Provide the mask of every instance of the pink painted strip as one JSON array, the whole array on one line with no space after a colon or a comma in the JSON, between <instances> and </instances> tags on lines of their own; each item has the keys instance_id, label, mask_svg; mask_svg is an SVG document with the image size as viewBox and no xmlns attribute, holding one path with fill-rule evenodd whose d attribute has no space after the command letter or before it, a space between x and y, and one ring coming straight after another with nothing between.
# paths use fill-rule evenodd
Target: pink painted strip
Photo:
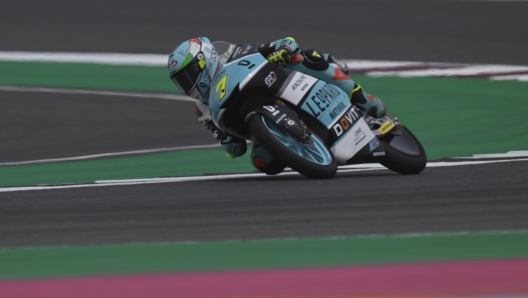
<instances>
[{"instance_id":1,"label":"pink painted strip","mask_svg":"<svg viewBox=\"0 0 528 298\"><path fill-rule=\"evenodd\" d=\"M456 296L528 294L528 259L516 260L479 261L396 265L326 268L250 271L203 273L158 274L122 276L0 282L0 297L64 298L69 297L135 297L284 297L288 296L305 297L368 296Z\"/></svg>"}]
</instances>

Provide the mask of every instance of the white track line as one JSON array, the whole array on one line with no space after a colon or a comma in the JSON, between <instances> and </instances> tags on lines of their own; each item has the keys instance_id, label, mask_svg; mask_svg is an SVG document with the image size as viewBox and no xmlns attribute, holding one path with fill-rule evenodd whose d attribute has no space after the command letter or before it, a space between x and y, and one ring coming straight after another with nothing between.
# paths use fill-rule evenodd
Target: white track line
<instances>
[{"instance_id":1,"label":"white track line","mask_svg":"<svg viewBox=\"0 0 528 298\"><path fill-rule=\"evenodd\" d=\"M355 72L368 71L368 75L377 76L392 76L411 77L434 76L467 76L483 74L492 76L515 71L528 71L528 66L463 64L402 61L351 60L349 59L342 59L341 61L347 64L349 68ZM130 65L153 66L157 67L167 65L168 54L139 54L117 53L80 53L58 52L5 52L0 51L0 61L37 62L85 63L113 65ZM511 74L502 78L504 80L514 80L525 81L525 78L519 79L526 74L514 75ZM405 70L405 68L422 68L425 70ZM402 67L402 71L397 69Z\"/></svg>"},{"instance_id":2,"label":"white track line","mask_svg":"<svg viewBox=\"0 0 528 298\"><path fill-rule=\"evenodd\" d=\"M54 62L87 63L116 65L132 65L155 66L167 66L168 55L158 54L137 54L115 53L79 53L57 52L4 52L0 51L0 61L14 61L27 62L31 61L40 62Z\"/></svg>"},{"instance_id":3,"label":"white track line","mask_svg":"<svg viewBox=\"0 0 528 298\"><path fill-rule=\"evenodd\" d=\"M91 159L107 157L111 157L131 155L145 154L167 152L173 152L178 151L199 149L220 148L220 144L211 144L209 145L200 145L192 146L176 147L155 149L151 149L131 151L111 153L106 153L90 155L71 157L61 158L47 159L27 161L16 162L12 162L0 163L0 166L8 166L25 165L47 163L55 162L74 161L84 160Z\"/></svg>"},{"instance_id":4,"label":"white track line","mask_svg":"<svg viewBox=\"0 0 528 298\"><path fill-rule=\"evenodd\" d=\"M0 192L13 192L22 191L45 190L71 189L76 188L85 188L111 186L122 186L135 185L182 182L201 181L221 180L247 178L264 177L269 177L264 174L258 173L250 173L246 174L234 174L220 175L202 176L180 177L159 178L141 179L107 180L96 181L92 184L60 185L17 187L10 187L0 188ZM478 161L446 162L432 162L427 164L427 167L440 167L457 166L472 165L521 161L528 161L528 157L524 159L508 160ZM361 171L382 170L386 168L377 164L366 164L364 165L355 165L340 167L339 172L352 172ZM300 175L296 172L286 172L278 175L279 176L290 175Z\"/></svg>"},{"instance_id":5,"label":"white track line","mask_svg":"<svg viewBox=\"0 0 528 298\"><path fill-rule=\"evenodd\" d=\"M475 154L471 157L466 157L466 159L474 159L493 158L503 158L522 157L528 157L528 151L510 151L506 153L488 154ZM459 157L462 158L464 157Z\"/></svg>"},{"instance_id":6,"label":"white track line","mask_svg":"<svg viewBox=\"0 0 528 298\"><path fill-rule=\"evenodd\" d=\"M0 91L27 92L39 92L50 93L73 94L102 95L105 96L124 96L128 97L149 98L165 99L181 101L192 102L196 102L196 100L190 97L176 94L151 93L131 92L107 91L96 90L78 89L47 88L35 87L4 86L0 86Z\"/></svg>"},{"instance_id":7,"label":"white track line","mask_svg":"<svg viewBox=\"0 0 528 298\"><path fill-rule=\"evenodd\" d=\"M512 75L494 76L490 77L491 80L517 80L523 82L528 82L528 74L526 75Z\"/></svg>"},{"instance_id":8,"label":"white track line","mask_svg":"<svg viewBox=\"0 0 528 298\"><path fill-rule=\"evenodd\" d=\"M476 65L472 66L466 66L454 68L444 69L411 70L407 71L389 71L369 72L368 75L375 76L389 76L412 77L441 76L471 76L491 74L495 76L499 75L502 73L519 72L524 71L528 72L528 67L524 66L495 65L494 65Z\"/></svg>"}]
</instances>

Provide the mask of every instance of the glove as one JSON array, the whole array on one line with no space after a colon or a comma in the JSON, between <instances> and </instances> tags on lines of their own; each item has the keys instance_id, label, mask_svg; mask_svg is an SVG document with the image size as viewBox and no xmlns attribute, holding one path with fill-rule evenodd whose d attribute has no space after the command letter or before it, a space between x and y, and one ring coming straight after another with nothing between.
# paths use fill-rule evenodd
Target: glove
<instances>
[{"instance_id":1,"label":"glove","mask_svg":"<svg viewBox=\"0 0 528 298\"><path fill-rule=\"evenodd\" d=\"M241 138L237 137L226 136L225 138L220 141L222 149L225 151L227 156L231 158L234 158L239 157L245 154L247 150L247 147L246 140Z\"/></svg>"},{"instance_id":2,"label":"glove","mask_svg":"<svg viewBox=\"0 0 528 298\"><path fill-rule=\"evenodd\" d=\"M278 66L285 66L291 62L292 52L291 48L288 46L284 46L268 55L267 59L269 62Z\"/></svg>"}]
</instances>

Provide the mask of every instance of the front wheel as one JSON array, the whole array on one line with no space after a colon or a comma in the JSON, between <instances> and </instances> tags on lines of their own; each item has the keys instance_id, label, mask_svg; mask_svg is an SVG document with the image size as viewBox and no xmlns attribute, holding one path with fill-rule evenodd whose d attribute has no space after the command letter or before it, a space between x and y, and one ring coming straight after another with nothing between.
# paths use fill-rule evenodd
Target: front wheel
<instances>
[{"instance_id":1,"label":"front wheel","mask_svg":"<svg viewBox=\"0 0 528 298\"><path fill-rule=\"evenodd\" d=\"M423 147L416 137L405 127L400 125L396 128L402 131L400 135L388 137L384 137L380 139L385 147L385 155L381 164L391 170L401 174L419 174L426 167L427 159L425 151Z\"/></svg>"},{"instance_id":2,"label":"front wheel","mask_svg":"<svg viewBox=\"0 0 528 298\"><path fill-rule=\"evenodd\" d=\"M262 115L255 115L249 122L249 127L256 140L275 158L289 167L307 177L314 179L327 179L333 177L337 170L337 163L332 153L316 135L311 134L308 143L304 144L296 140L285 131L285 129L277 125L271 120Z\"/></svg>"}]
</instances>

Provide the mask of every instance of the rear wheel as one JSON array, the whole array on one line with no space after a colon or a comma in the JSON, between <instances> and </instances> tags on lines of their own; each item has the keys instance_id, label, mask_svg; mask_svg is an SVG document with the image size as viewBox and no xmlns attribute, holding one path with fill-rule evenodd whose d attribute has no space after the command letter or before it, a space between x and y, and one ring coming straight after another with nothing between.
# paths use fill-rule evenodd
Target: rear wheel
<instances>
[{"instance_id":1,"label":"rear wheel","mask_svg":"<svg viewBox=\"0 0 528 298\"><path fill-rule=\"evenodd\" d=\"M278 160L305 176L314 179L325 179L333 177L337 170L337 163L332 153L316 135L312 134L309 138L308 142L304 143L295 139L286 132L284 128L277 125L271 120L262 115L256 115L249 121L249 127L253 135L262 146Z\"/></svg>"}]
</instances>

